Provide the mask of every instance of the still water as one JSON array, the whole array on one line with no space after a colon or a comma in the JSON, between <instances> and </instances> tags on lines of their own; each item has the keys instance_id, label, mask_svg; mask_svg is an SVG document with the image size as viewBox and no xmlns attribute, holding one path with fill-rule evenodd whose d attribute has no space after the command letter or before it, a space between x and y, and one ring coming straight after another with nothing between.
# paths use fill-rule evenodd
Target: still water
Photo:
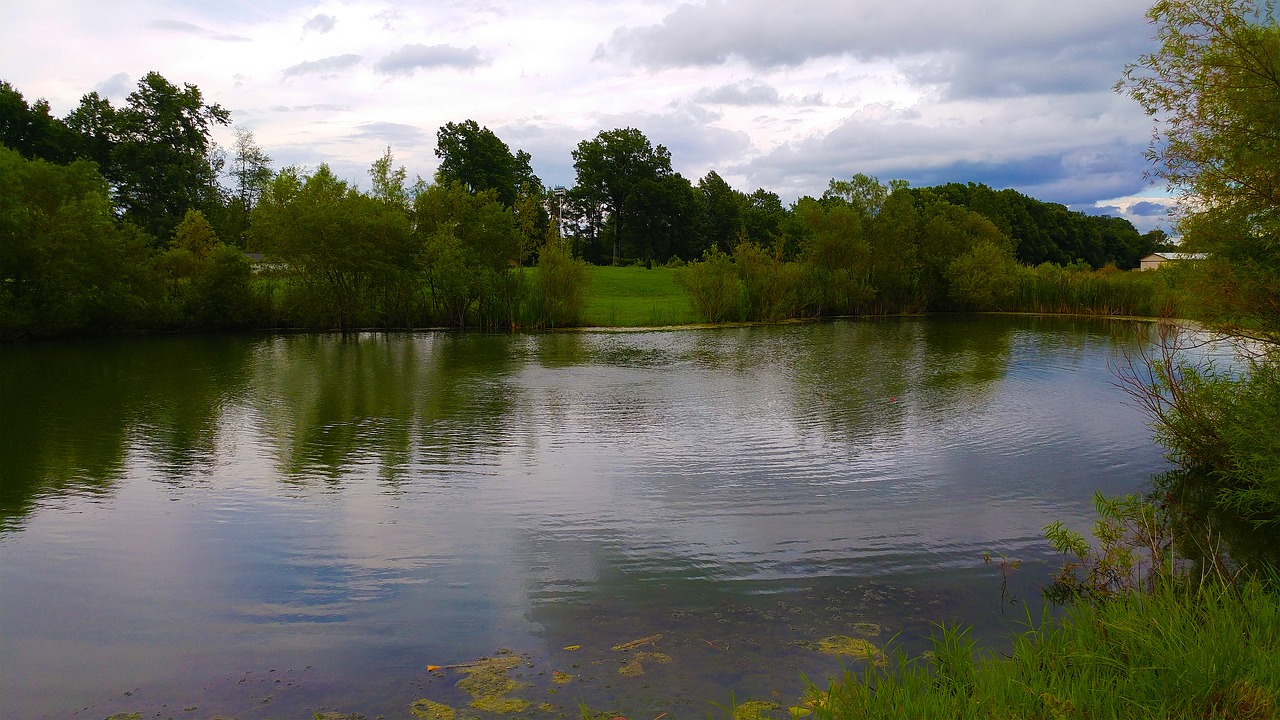
<instances>
[{"instance_id":1,"label":"still water","mask_svg":"<svg viewBox=\"0 0 1280 720\"><path fill-rule=\"evenodd\" d=\"M420 697L464 709L473 698L457 685L466 668L425 669L498 656L520 658L510 671L529 717L579 717L579 703L635 717L725 717L715 703L756 699L794 705L804 685L865 661L822 654L812 641L844 634L918 654L938 622L965 623L984 646L997 649L1042 605L1037 592L1055 564L1040 529L1055 519L1086 529L1094 493L1133 493L1166 464L1140 414L1113 383L1116 358L1139 342L1141 326L1105 321L983 317L870 321L677 331L496 336L446 333L139 338L5 347L0 359L0 701L5 717L105 717L121 711L161 717L310 718L317 709L405 719ZM1024 561L1003 588L999 564L983 564L984 551Z\"/></svg>"}]
</instances>

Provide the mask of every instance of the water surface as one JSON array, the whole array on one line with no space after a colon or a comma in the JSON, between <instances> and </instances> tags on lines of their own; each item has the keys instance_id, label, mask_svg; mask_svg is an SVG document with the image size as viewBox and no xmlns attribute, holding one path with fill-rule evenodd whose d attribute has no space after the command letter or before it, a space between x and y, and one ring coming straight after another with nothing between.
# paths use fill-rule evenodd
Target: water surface
<instances>
[{"instance_id":1,"label":"water surface","mask_svg":"<svg viewBox=\"0 0 1280 720\"><path fill-rule=\"evenodd\" d=\"M1139 411L1125 404L1109 365L1137 340L1129 322L983 317L870 321L684 331L503 336L449 333L142 338L12 346L0 351L0 701L9 717L103 717L122 711L174 717L307 718L320 709L402 718L417 697L465 707L456 671L427 672L424 666L462 663L507 650L522 657L519 673L536 717L576 716L579 701L645 718L724 716L706 701L755 698L791 704L809 678L839 672L842 662L804 644L870 622L911 653L923 650L936 621L968 623L987 646L1002 647L1052 571L1053 558L1039 532L1054 519L1087 528L1093 492L1132 493L1166 465ZM663 637L639 649L669 656L634 678L618 673L629 656L612 646L658 633ZM983 564L984 551L1025 561L1003 590L998 565ZM564 686L550 682L555 670L575 676Z\"/></svg>"}]
</instances>

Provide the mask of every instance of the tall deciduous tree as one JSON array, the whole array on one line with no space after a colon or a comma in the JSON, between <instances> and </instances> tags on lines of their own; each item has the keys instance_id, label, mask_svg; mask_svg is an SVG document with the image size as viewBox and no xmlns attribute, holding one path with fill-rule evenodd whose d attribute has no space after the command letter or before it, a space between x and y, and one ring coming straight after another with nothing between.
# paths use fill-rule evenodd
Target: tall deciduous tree
<instances>
[{"instance_id":1,"label":"tall deciduous tree","mask_svg":"<svg viewBox=\"0 0 1280 720\"><path fill-rule=\"evenodd\" d=\"M1254 339L1247 347L1261 354L1241 372L1224 372L1191 362L1177 338L1162 334L1159 353L1121 371L1129 391L1149 412L1157 437L1183 469L1161 480L1171 518L1196 534L1198 546L1210 538L1227 538L1233 559L1242 567L1280 568L1280 444L1276 440L1280 409L1280 24L1275 0L1163 0L1149 11L1160 47L1128 68L1117 88L1131 95L1157 120L1159 132L1149 152L1164 180L1184 198L1179 225L1187 246L1213 253L1209 262L1194 267L1207 282L1201 291L1207 307L1219 311L1212 324L1226 332Z\"/></svg>"},{"instance_id":2,"label":"tall deciduous tree","mask_svg":"<svg viewBox=\"0 0 1280 720\"><path fill-rule=\"evenodd\" d=\"M188 209L206 207L221 202L217 185L217 169L211 159L214 144L210 136L213 126L230 124L230 113L218 104L207 104L200 90L190 83L179 88L156 72L150 72L139 81L137 89L129 95L124 106L114 112L114 144L106 174L114 185L117 203L124 208L126 217L159 239L169 237Z\"/></svg>"},{"instance_id":3,"label":"tall deciduous tree","mask_svg":"<svg viewBox=\"0 0 1280 720\"><path fill-rule=\"evenodd\" d=\"M1280 31L1275 0L1168 0L1157 3L1147 15L1155 25L1159 48L1129 67L1117 88L1133 97L1159 122L1160 134L1148 152L1160 174L1183 199L1181 227L1187 245L1213 253L1212 280L1223 326L1280 344Z\"/></svg>"},{"instance_id":4,"label":"tall deciduous tree","mask_svg":"<svg viewBox=\"0 0 1280 720\"><path fill-rule=\"evenodd\" d=\"M17 151L29 158L38 158L57 163L68 163L74 158L73 135L63 122L51 114L47 101L39 99L29 105L19 91L6 81L0 81L0 143Z\"/></svg>"},{"instance_id":5,"label":"tall deciduous tree","mask_svg":"<svg viewBox=\"0 0 1280 720\"><path fill-rule=\"evenodd\" d=\"M244 128L236 128L232 149L231 165L229 173L234 183L233 190L237 198L246 212L251 212L262 192L272 178L271 157L256 142L252 131Z\"/></svg>"},{"instance_id":6,"label":"tall deciduous tree","mask_svg":"<svg viewBox=\"0 0 1280 720\"><path fill-rule=\"evenodd\" d=\"M40 159L28 160L12 149L0 148L0 336L48 335L127 328L138 321L150 296L145 273L149 252L134 229L117 226L112 216L107 184L91 162L77 161L63 167Z\"/></svg>"},{"instance_id":7,"label":"tall deciduous tree","mask_svg":"<svg viewBox=\"0 0 1280 720\"><path fill-rule=\"evenodd\" d=\"M693 248L695 256L709 247L714 247L723 252L731 251L740 240L745 231L744 216L747 204L746 196L734 189L715 172L711 171L699 181L697 188L699 193L700 207L700 234L706 246Z\"/></svg>"},{"instance_id":8,"label":"tall deciduous tree","mask_svg":"<svg viewBox=\"0 0 1280 720\"><path fill-rule=\"evenodd\" d=\"M447 123L438 129L435 155L442 160L435 179L442 185L460 183L473 193L493 191L500 202L510 208L517 204L523 185L541 190L541 183L531 169L531 156L523 151L512 152L506 143L486 127L481 126L475 121L469 119L460 123Z\"/></svg>"},{"instance_id":9,"label":"tall deciduous tree","mask_svg":"<svg viewBox=\"0 0 1280 720\"><path fill-rule=\"evenodd\" d=\"M479 303L482 323L492 325L511 318L494 317L511 289L510 279L521 254L521 239L513 213L500 202L492 190L472 194L460 182L449 185L431 185L414 199L415 235L422 254L427 283L435 309L452 325L465 326L474 306Z\"/></svg>"},{"instance_id":10,"label":"tall deciduous tree","mask_svg":"<svg viewBox=\"0 0 1280 720\"><path fill-rule=\"evenodd\" d=\"M582 141L572 153L578 186L588 198L605 208L614 225L612 261L616 265L619 259L625 212L630 198L644 186L672 173L670 152L663 145L654 146L642 132L633 127L600 132L594 139Z\"/></svg>"}]
</instances>

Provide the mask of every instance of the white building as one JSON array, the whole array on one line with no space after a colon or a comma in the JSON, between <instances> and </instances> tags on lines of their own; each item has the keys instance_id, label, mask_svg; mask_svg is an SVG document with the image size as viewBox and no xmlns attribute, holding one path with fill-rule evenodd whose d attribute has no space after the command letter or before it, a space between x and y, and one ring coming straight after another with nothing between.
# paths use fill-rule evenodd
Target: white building
<instances>
[{"instance_id":1,"label":"white building","mask_svg":"<svg viewBox=\"0 0 1280 720\"><path fill-rule=\"evenodd\" d=\"M1166 262L1174 261L1195 260L1201 260L1207 258L1207 253L1157 252L1142 258L1140 262L1140 270L1151 270L1157 268Z\"/></svg>"}]
</instances>

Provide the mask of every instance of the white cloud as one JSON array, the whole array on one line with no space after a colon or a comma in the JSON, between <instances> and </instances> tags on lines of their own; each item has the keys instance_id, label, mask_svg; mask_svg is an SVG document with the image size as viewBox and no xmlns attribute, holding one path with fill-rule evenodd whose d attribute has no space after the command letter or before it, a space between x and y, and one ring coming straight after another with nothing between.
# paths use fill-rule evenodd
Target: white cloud
<instances>
[{"instance_id":1,"label":"white cloud","mask_svg":"<svg viewBox=\"0 0 1280 720\"><path fill-rule=\"evenodd\" d=\"M334 16L323 14L317 14L306 22L303 26L303 32L316 32L320 34L324 34L333 30L336 24L337 20Z\"/></svg>"},{"instance_id":2,"label":"white cloud","mask_svg":"<svg viewBox=\"0 0 1280 720\"><path fill-rule=\"evenodd\" d=\"M375 66L378 72L389 75L410 75L419 69L445 68L472 69L487 65L491 62L474 46L465 49L446 45L427 46L419 44L411 44L387 55L377 62Z\"/></svg>"},{"instance_id":3,"label":"white cloud","mask_svg":"<svg viewBox=\"0 0 1280 720\"><path fill-rule=\"evenodd\" d=\"M232 34L220 33L192 23L175 20L157 20L150 23L150 27L163 30L200 36L218 41L229 42L249 42L249 38Z\"/></svg>"},{"instance_id":4,"label":"white cloud","mask_svg":"<svg viewBox=\"0 0 1280 720\"><path fill-rule=\"evenodd\" d=\"M285 78L301 75L316 75L331 76L338 71L350 68L360 63L362 56L355 54L344 54L311 61L305 61L291 66L282 71Z\"/></svg>"},{"instance_id":5,"label":"white cloud","mask_svg":"<svg viewBox=\"0 0 1280 720\"><path fill-rule=\"evenodd\" d=\"M249 126L278 164L329 165L357 180L389 144L410 173L431 177L435 129L446 122L476 119L512 146L532 153L534 169L553 185L573 182L571 149L602 130L633 125L671 150L675 167L693 181L713 168L741 190L763 186L788 198L821 192L830 178L863 172L915 181L984 181L1083 206L1140 192L1150 123L1133 103L1110 92L1124 65L1152 46L1142 15L1149 0L1089 0L1051 5L1010 0L899 0L650 0L634 3L439 0L421 5L381 0L283 0L273 3L173 3L145 0L84 4L74 13L46 0L8 0L5 14L22 21L0 24L0 47L6 47L5 77L29 98L46 97L55 113L66 114L93 88L121 101L134 79L154 69L173 82L197 84L208 100L232 109L234 123ZM232 130L219 128L219 142L230 142Z\"/></svg>"}]
</instances>

